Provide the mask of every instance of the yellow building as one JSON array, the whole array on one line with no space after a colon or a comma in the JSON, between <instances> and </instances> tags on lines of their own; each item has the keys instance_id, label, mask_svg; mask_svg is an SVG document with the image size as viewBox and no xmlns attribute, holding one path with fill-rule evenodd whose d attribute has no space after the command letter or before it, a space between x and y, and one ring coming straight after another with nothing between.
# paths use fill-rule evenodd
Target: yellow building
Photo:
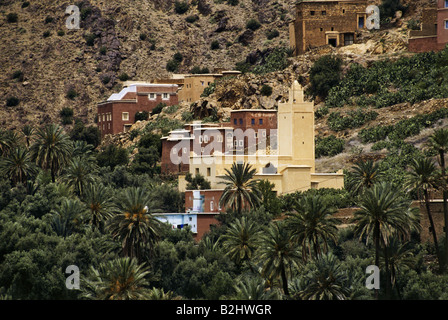
<instances>
[{"instance_id":1,"label":"yellow building","mask_svg":"<svg viewBox=\"0 0 448 320\"><path fill-rule=\"evenodd\" d=\"M190 153L189 172L193 175L200 173L209 181L212 189L223 189L224 185L220 181L225 174L225 170L230 168L234 162L249 162L257 171L254 179L267 180L275 184L275 190L278 195L307 190L311 188L335 188L339 189L344 187L344 176L341 170L336 173L315 173L315 152L314 103L304 101L303 89L296 80L290 89L288 102L279 103L277 118L278 123L276 132L271 132L270 138L277 137L276 143L271 143L265 148L263 143L252 153L235 154L235 152L229 152L215 151L209 155L196 154L193 149ZM187 189L184 175L179 175L179 190L183 192ZM257 146L261 143L258 138ZM248 136L253 133L249 132Z\"/></svg>"}]
</instances>

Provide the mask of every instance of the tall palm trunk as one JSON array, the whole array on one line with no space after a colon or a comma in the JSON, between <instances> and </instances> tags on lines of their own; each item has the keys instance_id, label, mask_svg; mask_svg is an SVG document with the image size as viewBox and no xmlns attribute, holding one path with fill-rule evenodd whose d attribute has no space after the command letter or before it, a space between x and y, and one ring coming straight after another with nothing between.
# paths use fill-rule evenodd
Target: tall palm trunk
<instances>
[{"instance_id":1,"label":"tall palm trunk","mask_svg":"<svg viewBox=\"0 0 448 320\"><path fill-rule=\"evenodd\" d=\"M445 233L445 241L444 246L445 248L444 253L444 257L443 262L441 261L443 268L441 269L446 269L448 257L448 192L446 189L446 185L443 185L443 205L444 219L445 225L444 229ZM446 176L445 159L444 150L440 150L439 152L440 156L440 162L442 177L445 183L446 181Z\"/></svg>"},{"instance_id":2,"label":"tall palm trunk","mask_svg":"<svg viewBox=\"0 0 448 320\"><path fill-rule=\"evenodd\" d=\"M441 256L439 248L437 236L434 223L431 212L430 207L430 203L428 191L427 189L424 189L425 205L428 217L430 224L431 233L432 233L437 257L438 259L439 264L439 268L442 269L443 262Z\"/></svg>"},{"instance_id":3,"label":"tall palm trunk","mask_svg":"<svg viewBox=\"0 0 448 320\"><path fill-rule=\"evenodd\" d=\"M288 282L287 280L286 271L284 266L282 262L281 271L281 275L283 290L286 296L289 296Z\"/></svg>"},{"instance_id":4,"label":"tall palm trunk","mask_svg":"<svg viewBox=\"0 0 448 320\"><path fill-rule=\"evenodd\" d=\"M380 247L380 226L378 221L376 221L374 227L374 231L375 251L375 264L379 269L379 265ZM379 289L375 289L375 298L378 299L379 297Z\"/></svg>"}]
</instances>

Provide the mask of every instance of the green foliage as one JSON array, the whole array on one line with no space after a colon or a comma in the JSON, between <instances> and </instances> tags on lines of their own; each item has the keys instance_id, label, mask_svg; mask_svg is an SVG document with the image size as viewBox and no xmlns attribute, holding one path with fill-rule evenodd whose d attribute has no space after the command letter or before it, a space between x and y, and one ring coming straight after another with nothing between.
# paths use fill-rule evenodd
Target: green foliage
<instances>
[{"instance_id":1,"label":"green foliage","mask_svg":"<svg viewBox=\"0 0 448 320\"><path fill-rule=\"evenodd\" d=\"M318 137L316 138L315 147L315 158L319 158L323 156L334 156L344 151L345 140L337 138L335 137L337 136L331 135L327 137Z\"/></svg>"},{"instance_id":2,"label":"green foliage","mask_svg":"<svg viewBox=\"0 0 448 320\"><path fill-rule=\"evenodd\" d=\"M128 153L124 148L116 146L112 144L107 146L104 150L100 152L97 156L98 165L104 167L109 167L113 170L116 166L125 165L128 163Z\"/></svg>"},{"instance_id":3,"label":"green foliage","mask_svg":"<svg viewBox=\"0 0 448 320\"><path fill-rule=\"evenodd\" d=\"M8 23L14 23L18 22L18 14L16 13L8 13L6 17Z\"/></svg>"},{"instance_id":4,"label":"green foliage","mask_svg":"<svg viewBox=\"0 0 448 320\"><path fill-rule=\"evenodd\" d=\"M442 98L447 97L448 82L446 56L446 49L439 52L420 53L409 57L402 57L396 61L382 60L373 63L370 67L366 68L358 64L351 64L349 69L340 82L329 88L326 104L330 107L340 107L346 105L373 106L379 108L405 102L414 103L432 98Z\"/></svg>"},{"instance_id":5,"label":"green foliage","mask_svg":"<svg viewBox=\"0 0 448 320\"><path fill-rule=\"evenodd\" d=\"M189 5L188 1L182 1L176 0L175 3L175 12L178 14L182 14L186 13L189 9Z\"/></svg>"},{"instance_id":6,"label":"green foliage","mask_svg":"<svg viewBox=\"0 0 448 320\"><path fill-rule=\"evenodd\" d=\"M279 31L276 29L271 29L273 30L269 30L266 32L266 36L268 40L271 40L279 36Z\"/></svg>"},{"instance_id":7,"label":"green foliage","mask_svg":"<svg viewBox=\"0 0 448 320\"><path fill-rule=\"evenodd\" d=\"M87 46L93 46L96 38L97 37L93 34L85 34L84 37Z\"/></svg>"},{"instance_id":8,"label":"green foliage","mask_svg":"<svg viewBox=\"0 0 448 320\"><path fill-rule=\"evenodd\" d=\"M13 96L11 96L6 99L6 106L8 107L12 107L17 106L20 102L20 101L17 97Z\"/></svg>"},{"instance_id":9,"label":"green foliage","mask_svg":"<svg viewBox=\"0 0 448 320\"><path fill-rule=\"evenodd\" d=\"M95 125L86 126L82 121L75 120L75 124L70 134L70 139L76 141L83 141L90 145L91 145L95 148L100 144L101 140L101 134L99 128Z\"/></svg>"},{"instance_id":10,"label":"green foliage","mask_svg":"<svg viewBox=\"0 0 448 320\"><path fill-rule=\"evenodd\" d=\"M127 73L124 72L119 75L119 80L121 81L125 81L129 80L129 77Z\"/></svg>"},{"instance_id":11,"label":"green foliage","mask_svg":"<svg viewBox=\"0 0 448 320\"><path fill-rule=\"evenodd\" d=\"M396 10L397 11L402 11L403 13L406 11L407 7L402 4L400 0L383 0L380 6L379 7L380 11L380 15L382 22L387 21L387 18L394 18Z\"/></svg>"},{"instance_id":12,"label":"green foliage","mask_svg":"<svg viewBox=\"0 0 448 320\"><path fill-rule=\"evenodd\" d=\"M422 129L432 126L437 120L448 118L448 108L442 108L427 114L421 114L408 119L405 119L400 121L394 125L378 126L362 129L358 135L363 143L382 141L388 138L393 141L399 141L411 136L419 134Z\"/></svg>"},{"instance_id":13,"label":"green foliage","mask_svg":"<svg viewBox=\"0 0 448 320\"><path fill-rule=\"evenodd\" d=\"M205 177L200 174L196 174L195 176L192 176L190 172L188 172L185 177L185 179L188 183L186 188L188 189L186 190L202 190L211 189L211 187L210 183Z\"/></svg>"},{"instance_id":14,"label":"green foliage","mask_svg":"<svg viewBox=\"0 0 448 320\"><path fill-rule=\"evenodd\" d=\"M328 118L328 124L330 129L334 131L341 131L347 129L352 129L360 127L366 123L370 121L375 120L378 115L378 113L374 111L365 111L360 108L349 112L347 116L343 116L340 112L331 112Z\"/></svg>"},{"instance_id":15,"label":"green foliage","mask_svg":"<svg viewBox=\"0 0 448 320\"><path fill-rule=\"evenodd\" d=\"M197 15L192 15L188 16L185 20L189 23L193 23L199 20L199 16Z\"/></svg>"},{"instance_id":16,"label":"green foliage","mask_svg":"<svg viewBox=\"0 0 448 320\"><path fill-rule=\"evenodd\" d=\"M77 91L73 88L71 88L67 91L66 96L68 99L73 100L79 95Z\"/></svg>"},{"instance_id":17,"label":"green foliage","mask_svg":"<svg viewBox=\"0 0 448 320\"><path fill-rule=\"evenodd\" d=\"M288 59L291 56L292 52L289 48L285 47L276 47L267 55L264 62L260 65L252 66L248 63L244 62L237 64L237 70L244 72L252 72L256 74L263 74L271 72L280 71L285 69L290 63Z\"/></svg>"},{"instance_id":18,"label":"green foliage","mask_svg":"<svg viewBox=\"0 0 448 320\"><path fill-rule=\"evenodd\" d=\"M246 24L246 28L251 30L255 31L261 27L261 25L259 21L255 19L250 19Z\"/></svg>"},{"instance_id":19,"label":"green foliage","mask_svg":"<svg viewBox=\"0 0 448 320\"><path fill-rule=\"evenodd\" d=\"M313 65L310 71L310 82L311 86L306 93L314 97L318 96L324 98L329 94L330 89L338 85L340 81L341 77L341 73L342 59L336 56L331 55L327 55L319 58Z\"/></svg>"},{"instance_id":20,"label":"green foliage","mask_svg":"<svg viewBox=\"0 0 448 320\"><path fill-rule=\"evenodd\" d=\"M73 121L73 109L68 107L64 107L60 112L60 116L62 119L62 124L67 125L67 124L71 124Z\"/></svg>"},{"instance_id":21,"label":"green foliage","mask_svg":"<svg viewBox=\"0 0 448 320\"><path fill-rule=\"evenodd\" d=\"M264 84L261 89L260 91L261 95L268 97L271 96L273 90L271 86Z\"/></svg>"},{"instance_id":22,"label":"green foliage","mask_svg":"<svg viewBox=\"0 0 448 320\"><path fill-rule=\"evenodd\" d=\"M214 93L216 86L216 82L213 82L209 84L204 90L201 95L201 97L207 97Z\"/></svg>"},{"instance_id":23,"label":"green foliage","mask_svg":"<svg viewBox=\"0 0 448 320\"><path fill-rule=\"evenodd\" d=\"M142 112L137 112L135 115L135 122L140 121L144 121L148 120L149 114L149 112L145 111L140 111Z\"/></svg>"},{"instance_id":24,"label":"green foliage","mask_svg":"<svg viewBox=\"0 0 448 320\"><path fill-rule=\"evenodd\" d=\"M220 48L220 45L218 40L213 40L210 46L211 51L212 50L216 50Z\"/></svg>"},{"instance_id":25,"label":"green foliage","mask_svg":"<svg viewBox=\"0 0 448 320\"><path fill-rule=\"evenodd\" d=\"M158 103L151 112L151 116L153 115L160 114L162 111L166 106L166 104L164 103L159 103L159 105Z\"/></svg>"}]
</instances>

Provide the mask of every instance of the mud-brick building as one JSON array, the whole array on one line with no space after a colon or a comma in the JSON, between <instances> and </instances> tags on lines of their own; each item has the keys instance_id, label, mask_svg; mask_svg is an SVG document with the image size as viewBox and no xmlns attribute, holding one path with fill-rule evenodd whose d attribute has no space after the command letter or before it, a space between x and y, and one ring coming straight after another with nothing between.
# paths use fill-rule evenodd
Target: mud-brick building
<instances>
[{"instance_id":1,"label":"mud-brick building","mask_svg":"<svg viewBox=\"0 0 448 320\"><path fill-rule=\"evenodd\" d=\"M437 7L431 8L426 8L422 13L420 30L412 30L409 32L408 49L411 52L420 52L439 51L445 48L448 43L448 0L438 0Z\"/></svg>"},{"instance_id":2,"label":"mud-brick building","mask_svg":"<svg viewBox=\"0 0 448 320\"><path fill-rule=\"evenodd\" d=\"M368 5L367 0L304 0L296 3L295 19L291 22L289 27L290 41L290 46L294 51L295 55L301 54L312 48L323 46L328 44L337 47L353 44L356 40L358 31L366 28L366 21L367 17L366 10Z\"/></svg>"},{"instance_id":3,"label":"mud-brick building","mask_svg":"<svg viewBox=\"0 0 448 320\"><path fill-rule=\"evenodd\" d=\"M158 104L163 103L168 106L178 104L178 85L174 84L132 84L127 87L123 88L120 93L113 94L105 101L98 104L97 109L97 124L102 136L109 134L115 134L121 132L126 132L135 122L135 114L142 111L151 112Z\"/></svg>"}]
</instances>

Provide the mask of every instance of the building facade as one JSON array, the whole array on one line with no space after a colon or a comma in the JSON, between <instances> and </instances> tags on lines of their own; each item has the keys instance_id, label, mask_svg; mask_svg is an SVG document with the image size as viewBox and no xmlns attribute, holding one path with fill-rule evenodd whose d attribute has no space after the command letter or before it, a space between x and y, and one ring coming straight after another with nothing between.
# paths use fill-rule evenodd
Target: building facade
<instances>
[{"instance_id":1,"label":"building facade","mask_svg":"<svg viewBox=\"0 0 448 320\"><path fill-rule=\"evenodd\" d=\"M331 45L337 47L353 44L356 39L358 30L366 28L366 21L367 17L366 10L368 5L366 0L304 0L296 4L295 20L291 22L289 27L290 39L290 47L294 49L295 55L299 55L313 48L327 45Z\"/></svg>"},{"instance_id":2,"label":"building facade","mask_svg":"<svg viewBox=\"0 0 448 320\"><path fill-rule=\"evenodd\" d=\"M437 8L426 8L422 13L420 30L412 30L409 32L408 51L417 53L421 52L438 51L443 50L448 43L448 0L437 0Z\"/></svg>"},{"instance_id":3,"label":"building facade","mask_svg":"<svg viewBox=\"0 0 448 320\"><path fill-rule=\"evenodd\" d=\"M315 146L314 103L304 101L303 89L296 80L290 89L288 102L279 103L278 110L251 109L247 110L234 110L231 114L230 123L214 124L205 124L197 123L186 125L184 129L172 131L169 136L162 138L163 149L167 149L167 154L174 154L162 161L162 170L165 162L176 160L174 169L178 168L179 163L188 164L178 176L179 191L185 192L185 215L196 214L196 240L209 230L211 224L219 223L213 217L226 209L219 206L219 201L224 190L223 178L234 163L249 163L257 170L254 179L267 180L275 185L274 191L279 195L316 188L334 188L339 189L344 187L344 175L341 170L334 173L315 173ZM192 175L201 174L210 182L211 188L207 190L187 190L186 172ZM168 172L171 166L166 162ZM265 131L266 137L262 136Z\"/></svg>"},{"instance_id":4,"label":"building facade","mask_svg":"<svg viewBox=\"0 0 448 320\"><path fill-rule=\"evenodd\" d=\"M98 104L97 109L97 124L102 136L109 134L115 134L121 132L126 132L135 122L135 114L138 112L151 112L158 104L163 103L168 106L178 104L178 85L174 84L132 84L127 87L123 88L120 93L113 94L105 101Z\"/></svg>"}]
</instances>

